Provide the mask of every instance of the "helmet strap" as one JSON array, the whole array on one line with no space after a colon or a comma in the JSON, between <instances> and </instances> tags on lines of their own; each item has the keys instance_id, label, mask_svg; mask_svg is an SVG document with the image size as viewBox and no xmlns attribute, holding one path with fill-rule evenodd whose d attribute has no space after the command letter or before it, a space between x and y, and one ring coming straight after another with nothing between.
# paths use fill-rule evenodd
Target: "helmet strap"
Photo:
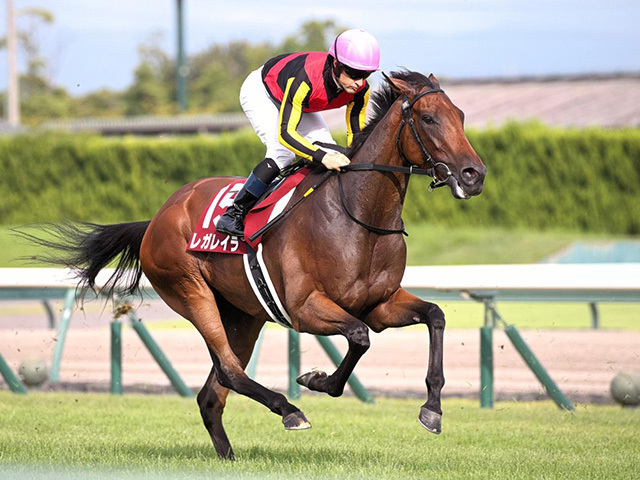
<instances>
[{"instance_id":1,"label":"helmet strap","mask_svg":"<svg viewBox=\"0 0 640 480\"><path fill-rule=\"evenodd\" d=\"M340 65L340 61L338 56L338 52L337 41L341 34L345 32L340 32L342 33L338 34L334 40L334 47L335 59L337 60L338 64L339 65Z\"/></svg>"}]
</instances>

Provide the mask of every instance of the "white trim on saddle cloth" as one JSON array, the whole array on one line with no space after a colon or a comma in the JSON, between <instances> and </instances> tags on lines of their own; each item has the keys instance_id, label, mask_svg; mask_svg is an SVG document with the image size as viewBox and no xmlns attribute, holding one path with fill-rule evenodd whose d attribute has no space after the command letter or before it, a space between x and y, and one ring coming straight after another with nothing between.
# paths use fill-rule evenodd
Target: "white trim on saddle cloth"
<instances>
[{"instance_id":1,"label":"white trim on saddle cloth","mask_svg":"<svg viewBox=\"0 0 640 480\"><path fill-rule=\"evenodd\" d=\"M288 328L293 328L291 319L282 304L278 296L271 279L262 255L263 248L262 244L258 244L257 252L248 247L248 253L243 254L243 262L246 275L256 296L264 309L274 322Z\"/></svg>"}]
</instances>

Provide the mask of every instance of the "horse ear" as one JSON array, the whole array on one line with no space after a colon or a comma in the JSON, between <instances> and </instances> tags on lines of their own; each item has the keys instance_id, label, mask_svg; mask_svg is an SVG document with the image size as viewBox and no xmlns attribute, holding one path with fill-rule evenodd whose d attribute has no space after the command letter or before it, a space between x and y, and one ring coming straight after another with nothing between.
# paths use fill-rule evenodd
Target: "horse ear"
<instances>
[{"instance_id":1,"label":"horse ear","mask_svg":"<svg viewBox=\"0 0 640 480\"><path fill-rule=\"evenodd\" d=\"M436 76L432 73L428 77L434 87L435 88L439 89L440 87L440 85L438 80Z\"/></svg>"},{"instance_id":2,"label":"horse ear","mask_svg":"<svg viewBox=\"0 0 640 480\"><path fill-rule=\"evenodd\" d=\"M382 73L385 79L395 93L400 94L404 94L410 97L414 96L416 93L414 88L408 83L400 79L387 76L383 71Z\"/></svg>"}]
</instances>

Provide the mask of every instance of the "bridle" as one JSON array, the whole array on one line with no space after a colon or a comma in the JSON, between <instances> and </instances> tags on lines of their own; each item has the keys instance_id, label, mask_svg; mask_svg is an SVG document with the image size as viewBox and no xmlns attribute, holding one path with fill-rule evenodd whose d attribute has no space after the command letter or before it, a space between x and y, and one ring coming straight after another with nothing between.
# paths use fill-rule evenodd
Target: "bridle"
<instances>
[{"instance_id":1,"label":"bridle","mask_svg":"<svg viewBox=\"0 0 640 480\"><path fill-rule=\"evenodd\" d=\"M421 153L425 160L425 162L431 166L431 174L427 169L425 174L433 177L433 179L428 188L433 189L444 186L449 177L452 176L452 172L446 164L442 162L436 162L429 153L421 139L416 129L412 114L412 108L417 101L428 94L439 93L444 93L443 89L435 88L421 92L409 102L406 94L403 95L402 110L402 120L396 138L396 145L402 159L407 163L411 163L405 155L400 139L403 131L406 124L408 124L413 137L420 149ZM446 168L445 179L437 179L437 166L442 166ZM417 173L412 165L409 169L409 173Z\"/></svg>"},{"instance_id":2,"label":"bridle","mask_svg":"<svg viewBox=\"0 0 640 480\"><path fill-rule=\"evenodd\" d=\"M348 210L345 201L341 173L349 171L376 171L431 176L433 179L429 186L430 190L444 186L452 173L446 164L434 161L418 134L412 115L412 108L417 101L426 95L436 93L445 93L442 89L433 88L420 93L410 101L403 94L402 111L402 120L396 138L396 147L403 161L411 166L403 166L383 165L368 163L349 164L336 171L328 170L321 177L306 193L267 224L251 236L249 240L253 241L263 234L324 183L335 171L337 175L340 200L343 211L356 223L370 231L381 235L398 234L408 235L404 228L404 223L401 219L401 229L385 229L373 226L361 221ZM422 155L431 168L425 169L417 167L410 162L404 153L400 139L404 128L408 124L414 139L418 145ZM437 179L437 168L440 164L446 168L445 179ZM319 142L313 142L317 145L335 149L336 145Z\"/></svg>"},{"instance_id":3,"label":"bridle","mask_svg":"<svg viewBox=\"0 0 640 480\"><path fill-rule=\"evenodd\" d=\"M403 173L409 175L414 174L431 176L433 179L429 186L430 190L444 186L452 173L448 166L442 162L436 162L429 153L421 139L416 129L412 114L412 108L417 101L428 94L439 93L444 93L443 89L433 88L420 93L410 101L404 93L402 107L402 120L396 138L396 147L404 162L410 164L410 167L403 166L381 165L369 163L365 164L350 164L342 167L337 171L339 195L343 211L355 222L370 231L380 234L395 234L400 233L407 235L403 221L400 229L384 229L367 224L356 218L348 209L344 200L344 194L341 177L341 171L373 171ZM419 168L412 164L406 156L402 147L401 138L404 127L408 124L414 139L418 146L425 161L432 168L426 169ZM440 180L437 176L437 169L439 165L446 168L445 178Z\"/></svg>"}]
</instances>

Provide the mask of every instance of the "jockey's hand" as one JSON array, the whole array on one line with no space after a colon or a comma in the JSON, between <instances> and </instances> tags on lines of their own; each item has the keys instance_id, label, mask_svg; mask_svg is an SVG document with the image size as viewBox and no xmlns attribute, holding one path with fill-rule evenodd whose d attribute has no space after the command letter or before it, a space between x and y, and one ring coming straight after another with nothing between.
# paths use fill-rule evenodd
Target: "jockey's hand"
<instances>
[{"instance_id":1,"label":"jockey's hand","mask_svg":"<svg viewBox=\"0 0 640 480\"><path fill-rule=\"evenodd\" d=\"M328 153L322 158L322 163L327 169L332 170L340 170L340 167L345 166L350 164L350 159L342 153Z\"/></svg>"}]
</instances>

